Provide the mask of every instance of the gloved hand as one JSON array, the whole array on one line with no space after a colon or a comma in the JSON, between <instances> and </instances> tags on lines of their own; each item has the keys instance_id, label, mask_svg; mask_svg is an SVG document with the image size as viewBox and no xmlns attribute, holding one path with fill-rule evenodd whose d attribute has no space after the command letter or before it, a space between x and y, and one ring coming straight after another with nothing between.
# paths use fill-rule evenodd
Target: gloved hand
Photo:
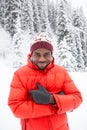
<instances>
[{"instance_id":1,"label":"gloved hand","mask_svg":"<svg viewBox=\"0 0 87 130\"><path fill-rule=\"evenodd\" d=\"M61 91L57 93L60 95L64 95L64 93L65 92Z\"/></svg>"},{"instance_id":2,"label":"gloved hand","mask_svg":"<svg viewBox=\"0 0 87 130\"><path fill-rule=\"evenodd\" d=\"M42 86L38 83L36 83L36 85L38 89L39 90L32 90L31 89L30 94L35 102L35 103L40 104L50 104L51 103L51 99L52 97L51 93L50 93Z\"/></svg>"}]
</instances>

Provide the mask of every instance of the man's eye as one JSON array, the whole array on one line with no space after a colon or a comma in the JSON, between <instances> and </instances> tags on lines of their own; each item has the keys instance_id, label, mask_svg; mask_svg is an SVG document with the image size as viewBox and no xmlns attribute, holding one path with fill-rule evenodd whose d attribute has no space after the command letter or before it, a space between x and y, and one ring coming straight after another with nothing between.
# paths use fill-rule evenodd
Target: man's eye
<instances>
[{"instance_id":1,"label":"man's eye","mask_svg":"<svg viewBox=\"0 0 87 130\"><path fill-rule=\"evenodd\" d=\"M35 56L40 57L40 54L38 53L36 53Z\"/></svg>"},{"instance_id":2,"label":"man's eye","mask_svg":"<svg viewBox=\"0 0 87 130\"><path fill-rule=\"evenodd\" d=\"M48 57L51 55L48 53L43 56Z\"/></svg>"}]
</instances>

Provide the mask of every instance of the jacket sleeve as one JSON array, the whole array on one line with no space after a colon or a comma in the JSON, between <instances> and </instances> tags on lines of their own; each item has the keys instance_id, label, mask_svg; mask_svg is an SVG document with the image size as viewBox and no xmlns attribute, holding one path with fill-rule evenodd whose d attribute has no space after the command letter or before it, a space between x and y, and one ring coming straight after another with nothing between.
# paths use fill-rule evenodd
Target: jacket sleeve
<instances>
[{"instance_id":1,"label":"jacket sleeve","mask_svg":"<svg viewBox=\"0 0 87 130\"><path fill-rule=\"evenodd\" d=\"M34 118L44 116L55 114L53 113L55 112L50 109L52 107L49 105L40 105L36 104L31 100L30 100L28 96L28 91L26 87L25 89L25 87L21 81L19 75L18 77L17 73L14 73L14 75L10 86L10 90L8 98L8 105L12 111L15 116L19 118Z\"/></svg>"},{"instance_id":2,"label":"jacket sleeve","mask_svg":"<svg viewBox=\"0 0 87 130\"><path fill-rule=\"evenodd\" d=\"M62 113L68 112L73 110L77 108L81 103L83 99L82 98L81 92L79 90L74 83L70 76L66 71L65 69L64 83L62 88L63 92L65 93L61 95L55 94L54 93L54 97L56 101L57 107L58 105L58 110L57 111L59 114Z\"/></svg>"}]
</instances>

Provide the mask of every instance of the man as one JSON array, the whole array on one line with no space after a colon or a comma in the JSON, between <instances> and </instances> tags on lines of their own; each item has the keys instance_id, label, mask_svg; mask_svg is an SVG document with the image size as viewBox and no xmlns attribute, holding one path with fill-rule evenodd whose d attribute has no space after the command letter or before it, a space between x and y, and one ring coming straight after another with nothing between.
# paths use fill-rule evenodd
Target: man
<instances>
[{"instance_id":1,"label":"man","mask_svg":"<svg viewBox=\"0 0 87 130\"><path fill-rule=\"evenodd\" d=\"M54 64L53 49L53 47L51 43L47 38L46 36L41 34L41 35L36 38L33 42L30 49L30 53L28 56L28 64L18 69L14 74L11 84L11 86L8 99L8 104L15 116L21 120L21 126L22 126L21 130L69 130L68 121L67 117L66 112L71 111L78 107L81 103L82 101L82 97L80 92L74 83L66 70L62 67Z\"/></svg>"}]
</instances>

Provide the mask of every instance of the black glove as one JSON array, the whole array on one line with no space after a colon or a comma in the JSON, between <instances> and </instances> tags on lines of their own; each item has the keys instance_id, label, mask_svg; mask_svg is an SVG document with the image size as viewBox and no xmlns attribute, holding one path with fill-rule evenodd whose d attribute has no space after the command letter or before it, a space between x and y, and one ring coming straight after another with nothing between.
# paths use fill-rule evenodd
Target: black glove
<instances>
[{"instance_id":1,"label":"black glove","mask_svg":"<svg viewBox=\"0 0 87 130\"><path fill-rule=\"evenodd\" d=\"M35 102L35 103L40 104L50 104L50 99L52 95L50 94L52 93L50 93L42 86L38 83L36 83L36 85L38 89L39 90L32 90L31 89L30 94Z\"/></svg>"},{"instance_id":2,"label":"black glove","mask_svg":"<svg viewBox=\"0 0 87 130\"><path fill-rule=\"evenodd\" d=\"M60 95L64 95L64 93L65 92L61 91L57 93Z\"/></svg>"}]
</instances>

